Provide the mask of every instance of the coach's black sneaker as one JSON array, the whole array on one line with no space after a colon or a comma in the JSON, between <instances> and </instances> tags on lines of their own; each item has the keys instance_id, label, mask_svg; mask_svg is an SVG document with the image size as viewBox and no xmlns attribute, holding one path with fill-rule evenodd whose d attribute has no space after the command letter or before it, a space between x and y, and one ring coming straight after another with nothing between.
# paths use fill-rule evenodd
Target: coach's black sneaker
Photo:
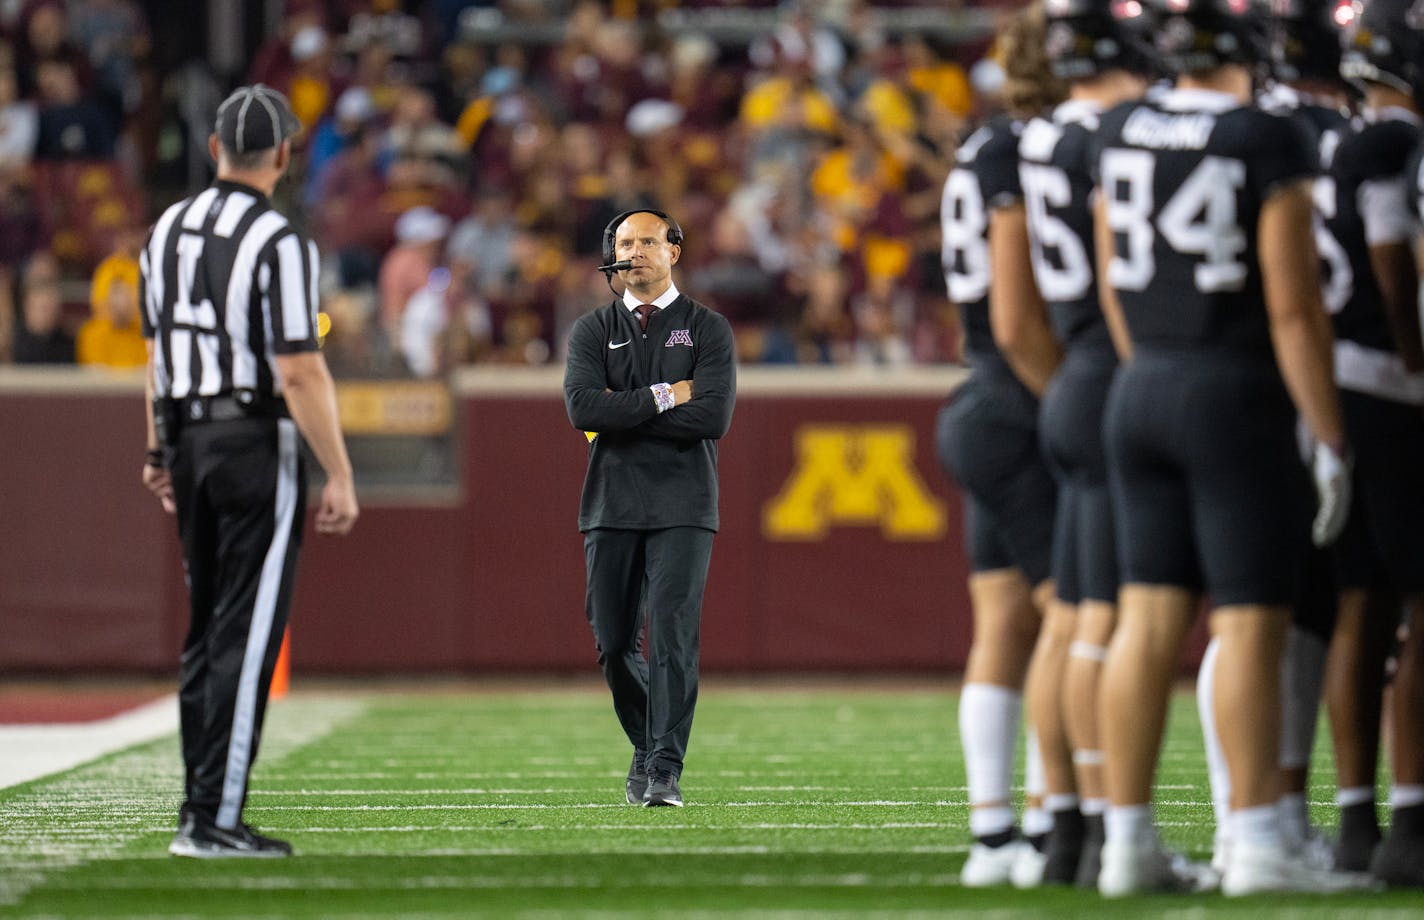
<instances>
[{"instance_id":1,"label":"coach's black sneaker","mask_svg":"<svg viewBox=\"0 0 1424 920\"><path fill-rule=\"evenodd\" d=\"M669 771L659 770L651 773L649 777L649 783L643 801L645 806L651 807L662 806L671 806L682 807L683 803L679 786L678 777Z\"/></svg>"},{"instance_id":2,"label":"coach's black sneaker","mask_svg":"<svg viewBox=\"0 0 1424 920\"><path fill-rule=\"evenodd\" d=\"M1085 830L1081 855L1077 870L1075 883L1077 888L1097 890L1101 867L1101 853L1105 838L1104 818L1102 814L1083 815Z\"/></svg>"},{"instance_id":3,"label":"coach's black sneaker","mask_svg":"<svg viewBox=\"0 0 1424 920\"><path fill-rule=\"evenodd\" d=\"M168 848L171 855L202 859L233 858L279 858L291 855L292 849L288 842L258 834L245 823L232 830L223 829L205 818L190 811L183 814L179 830Z\"/></svg>"},{"instance_id":4,"label":"coach's black sneaker","mask_svg":"<svg viewBox=\"0 0 1424 920\"><path fill-rule=\"evenodd\" d=\"M625 787L626 799L629 804L642 804L649 782L649 778L645 765L645 756L642 752L635 750L628 772Z\"/></svg>"},{"instance_id":5,"label":"coach's black sneaker","mask_svg":"<svg viewBox=\"0 0 1424 920\"><path fill-rule=\"evenodd\" d=\"M1363 872L1369 870L1373 853L1382 839L1376 814L1375 801L1371 801L1345 806L1340 809L1340 831L1334 851L1335 869L1351 872Z\"/></svg>"},{"instance_id":6,"label":"coach's black sneaker","mask_svg":"<svg viewBox=\"0 0 1424 920\"><path fill-rule=\"evenodd\" d=\"M1390 832L1375 850L1369 868L1370 875L1392 888L1424 888L1424 805L1402 807L1394 811Z\"/></svg>"},{"instance_id":7,"label":"coach's black sneaker","mask_svg":"<svg viewBox=\"0 0 1424 920\"><path fill-rule=\"evenodd\" d=\"M1086 831L1084 819L1080 811L1076 807L1053 812L1054 824L1049 833L1042 881L1042 885L1074 885L1078 877L1079 864L1083 853Z\"/></svg>"}]
</instances>

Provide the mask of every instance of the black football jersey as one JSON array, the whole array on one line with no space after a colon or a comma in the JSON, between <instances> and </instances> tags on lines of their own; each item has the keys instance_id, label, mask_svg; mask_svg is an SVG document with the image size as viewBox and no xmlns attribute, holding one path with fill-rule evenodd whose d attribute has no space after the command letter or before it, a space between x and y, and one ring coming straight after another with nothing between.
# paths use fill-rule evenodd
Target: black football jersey
<instances>
[{"instance_id":1,"label":"black football jersey","mask_svg":"<svg viewBox=\"0 0 1424 920\"><path fill-rule=\"evenodd\" d=\"M1370 245L1406 240L1411 233L1402 225L1408 217L1409 181L1406 174L1408 157L1418 140L1418 125L1393 111L1358 123L1342 137L1326 175L1316 182L1316 206L1321 215L1328 238L1320 248L1335 259L1326 289L1327 308L1331 311L1337 339L1353 341L1367 348L1391 353L1395 350L1370 259Z\"/></svg>"},{"instance_id":2,"label":"black football jersey","mask_svg":"<svg viewBox=\"0 0 1424 920\"><path fill-rule=\"evenodd\" d=\"M1112 344L1097 296L1093 218L1093 170L1090 161L1091 140L1097 128L1102 108L1080 100L1070 100L1059 105L1049 117L1034 118L1025 127L1019 146L1019 175L1024 197L1035 281L1047 304L1055 334L1069 348L1093 347L1112 357Z\"/></svg>"},{"instance_id":3,"label":"black football jersey","mask_svg":"<svg viewBox=\"0 0 1424 920\"><path fill-rule=\"evenodd\" d=\"M1408 204L1411 213L1416 221L1424 222L1424 137L1421 137L1416 144L1410 157L1406 172L1410 182Z\"/></svg>"},{"instance_id":4,"label":"black football jersey","mask_svg":"<svg viewBox=\"0 0 1424 920\"><path fill-rule=\"evenodd\" d=\"M1103 116L1097 139L1098 180L1114 242L1108 277L1118 295L1134 342L1141 346L1212 348L1272 356L1257 247L1257 232L1261 205L1282 183L1309 177L1316 172L1316 143L1300 120L1246 106L1227 94L1212 91L1173 89L1147 99L1118 106Z\"/></svg>"},{"instance_id":5,"label":"black football jersey","mask_svg":"<svg viewBox=\"0 0 1424 920\"><path fill-rule=\"evenodd\" d=\"M1022 125L1005 117L995 117L969 136L961 145L944 187L941 206L942 260L949 297L959 308L966 356L976 368L1008 370L1003 358L995 345L989 323L988 293L990 276L988 242L989 212L1017 201L1020 197L1017 148Z\"/></svg>"}]
</instances>

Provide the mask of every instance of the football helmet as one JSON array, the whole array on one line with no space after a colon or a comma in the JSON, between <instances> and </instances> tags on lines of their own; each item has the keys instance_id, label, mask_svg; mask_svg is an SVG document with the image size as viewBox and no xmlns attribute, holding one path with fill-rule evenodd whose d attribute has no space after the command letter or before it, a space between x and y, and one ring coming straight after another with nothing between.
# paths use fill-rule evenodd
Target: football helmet
<instances>
[{"instance_id":1,"label":"football helmet","mask_svg":"<svg viewBox=\"0 0 1424 920\"><path fill-rule=\"evenodd\" d=\"M1377 83L1412 95L1419 87L1424 76L1420 59L1424 52L1424 5L1414 0L1357 0L1350 6L1354 15L1345 30L1339 73L1346 79L1358 84Z\"/></svg>"},{"instance_id":2,"label":"football helmet","mask_svg":"<svg viewBox=\"0 0 1424 920\"><path fill-rule=\"evenodd\" d=\"M1315 80L1338 85L1342 80L1340 71L1342 28L1354 19L1352 0L1271 0L1272 17L1269 28L1272 71L1277 80L1287 83L1303 80Z\"/></svg>"},{"instance_id":3,"label":"football helmet","mask_svg":"<svg viewBox=\"0 0 1424 920\"><path fill-rule=\"evenodd\" d=\"M1070 81L1090 78L1108 70L1119 69L1140 73L1151 71L1147 0L1045 0L1045 48L1054 76Z\"/></svg>"},{"instance_id":4,"label":"football helmet","mask_svg":"<svg viewBox=\"0 0 1424 920\"><path fill-rule=\"evenodd\" d=\"M1165 70L1174 74L1187 74L1211 70L1227 64L1254 66L1269 60L1268 17L1264 0L1149 0L1159 24L1155 37L1155 46Z\"/></svg>"}]
</instances>

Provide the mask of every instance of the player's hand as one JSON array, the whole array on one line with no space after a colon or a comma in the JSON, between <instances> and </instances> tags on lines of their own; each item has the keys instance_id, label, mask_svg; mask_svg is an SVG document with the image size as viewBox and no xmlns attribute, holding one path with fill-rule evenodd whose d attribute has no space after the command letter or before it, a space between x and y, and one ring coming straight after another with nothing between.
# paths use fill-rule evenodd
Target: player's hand
<instances>
[{"instance_id":1,"label":"player's hand","mask_svg":"<svg viewBox=\"0 0 1424 920\"><path fill-rule=\"evenodd\" d=\"M685 404L692 398L693 392L693 382L690 380L683 380L672 384L674 399L674 406Z\"/></svg>"},{"instance_id":2,"label":"player's hand","mask_svg":"<svg viewBox=\"0 0 1424 920\"><path fill-rule=\"evenodd\" d=\"M1312 540L1317 547L1328 547L1337 539L1344 527L1350 511L1352 463L1348 449L1339 453L1324 443L1316 443L1313 454L1312 468L1318 499L1318 506L1312 526Z\"/></svg>"},{"instance_id":3,"label":"player's hand","mask_svg":"<svg viewBox=\"0 0 1424 920\"><path fill-rule=\"evenodd\" d=\"M350 532L359 514L353 479L348 476L329 478L322 492L321 501L315 516L315 527L318 533L329 535L344 535Z\"/></svg>"},{"instance_id":4,"label":"player's hand","mask_svg":"<svg viewBox=\"0 0 1424 920\"><path fill-rule=\"evenodd\" d=\"M158 498L164 511L171 514L176 513L176 505L170 472L162 467L147 464L143 467L141 476L143 484L154 496Z\"/></svg>"}]
</instances>

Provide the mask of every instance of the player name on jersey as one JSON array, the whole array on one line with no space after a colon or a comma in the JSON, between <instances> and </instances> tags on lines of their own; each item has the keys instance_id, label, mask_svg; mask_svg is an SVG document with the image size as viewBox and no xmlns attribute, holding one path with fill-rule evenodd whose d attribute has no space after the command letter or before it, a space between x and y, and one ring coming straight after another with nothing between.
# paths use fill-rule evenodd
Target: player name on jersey
<instances>
[{"instance_id":1,"label":"player name on jersey","mask_svg":"<svg viewBox=\"0 0 1424 920\"><path fill-rule=\"evenodd\" d=\"M1199 113L1171 114L1141 107L1129 116L1122 129L1122 139L1131 144L1152 149L1177 150L1204 149L1207 145L1216 121L1214 115Z\"/></svg>"}]
</instances>

